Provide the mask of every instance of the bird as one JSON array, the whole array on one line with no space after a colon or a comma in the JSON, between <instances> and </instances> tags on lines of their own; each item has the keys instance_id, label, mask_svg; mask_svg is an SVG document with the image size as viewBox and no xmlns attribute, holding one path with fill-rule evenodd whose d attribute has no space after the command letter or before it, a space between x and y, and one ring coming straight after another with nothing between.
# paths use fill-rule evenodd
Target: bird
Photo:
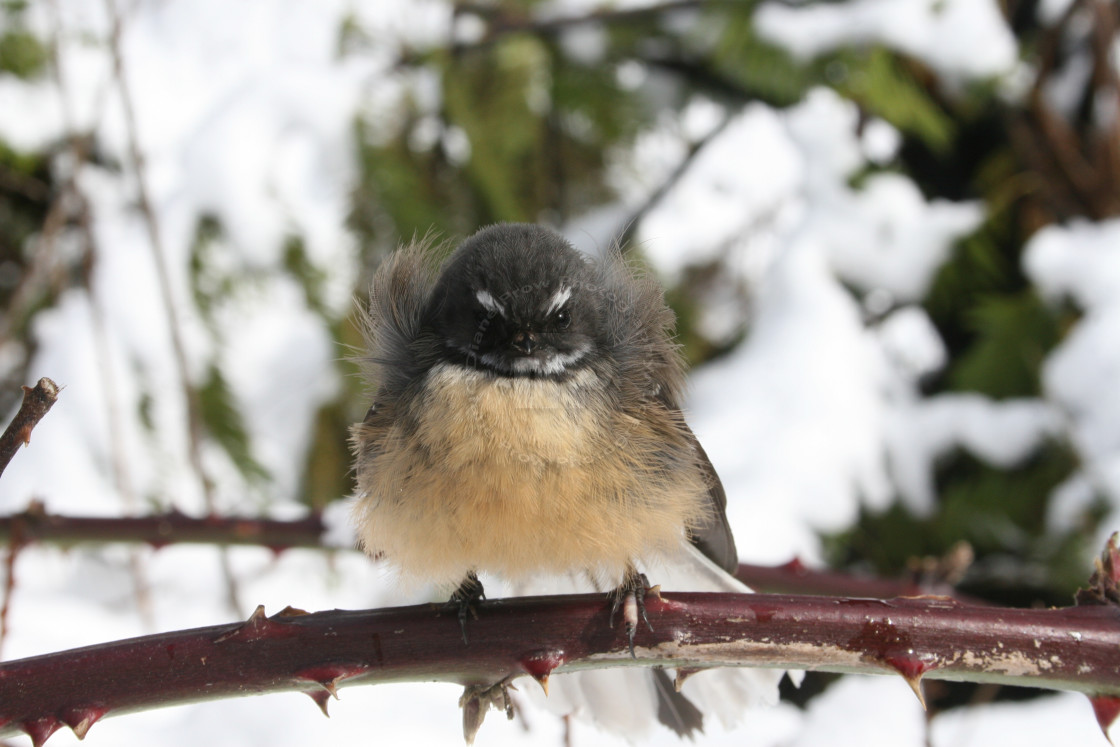
<instances>
[{"instance_id":1,"label":"bird","mask_svg":"<svg viewBox=\"0 0 1120 747\"><path fill-rule=\"evenodd\" d=\"M731 577L739 560L726 513L726 493L704 449L686 423L680 407L686 368L673 336L675 319L657 279L613 248L594 258L577 251L560 233L538 224L500 223L476 231L445 257L433 240L414 240L389 257L375 273L362 319L365 348L360 360L374 399L364 419L350 431L357 482L352 518L360 544L392 565L403 581L432 583L452 590L466 644L468 614L485 593L478 574L492 574L518 587L541 577L589 578L593 588L610 591L611 619L627 599L648 626L643 601L650 584L643 570L652 564L707 565L697 575L722 577L700 590L746 590ZM681 735L701 727L702 715L660 670L653 670L653 691L659 718ZM632 617L626 621L631 653L638 624Z\"/></svg>"}]
</instances>

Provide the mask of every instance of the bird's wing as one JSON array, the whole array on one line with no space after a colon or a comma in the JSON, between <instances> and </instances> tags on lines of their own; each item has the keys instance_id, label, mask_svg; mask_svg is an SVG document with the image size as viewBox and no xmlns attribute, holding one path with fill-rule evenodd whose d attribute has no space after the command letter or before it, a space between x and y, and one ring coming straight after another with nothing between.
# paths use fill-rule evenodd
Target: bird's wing
<instances>
[{"instance_id":1,"label":"bird's wing","mask_svg":"<svg viewBox=\"0 0 1120 747\"><path fill-rule=\"evenodd\" d=\"M738 557L735 542L726 515L727 497L721 482L706 452L688 426L684 425L688 438L697 454L697 461L704 474L705 479L709 487L709 505L704 522L693 530L690 542L707 557L730 574L734 575L738 568Z\"/></svg>"}]
</instances>

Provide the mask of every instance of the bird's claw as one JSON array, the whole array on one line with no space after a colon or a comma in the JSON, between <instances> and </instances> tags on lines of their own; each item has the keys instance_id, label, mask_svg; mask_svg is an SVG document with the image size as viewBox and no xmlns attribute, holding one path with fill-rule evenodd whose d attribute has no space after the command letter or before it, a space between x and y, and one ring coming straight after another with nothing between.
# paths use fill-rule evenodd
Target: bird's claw
<instances>
[{"instance_id":1,"label":"bird's claw","mask_svg":"<svg viewBox=\"0 0 1120 747\"><path fill-rule=\"evenodd\" d=\"M648 593L658 596L659 587L650 587L646 576L636 571L629 571L624 579L622 584L611 593L612 599L609 624L613 628L616 615L621 608L628 641L629 651L632 658L636 658L634 642L639 616L652 633L653 627L646 612L645 599Z\"/></svg>"},{"instance_id":2,"label":"bird's claw","mask_svg":"<svg viewBox=\"0 0 1120 747\"><path fill-rule=\"evenodd\" d=\"M474 605L485 598L483 587L477 576L474 572L469 572L464 580L452 594L448 604L456 609L464 644L468 644L467 625L468 615L477 620L478 615Z\"/></svg>"}]
</instances>

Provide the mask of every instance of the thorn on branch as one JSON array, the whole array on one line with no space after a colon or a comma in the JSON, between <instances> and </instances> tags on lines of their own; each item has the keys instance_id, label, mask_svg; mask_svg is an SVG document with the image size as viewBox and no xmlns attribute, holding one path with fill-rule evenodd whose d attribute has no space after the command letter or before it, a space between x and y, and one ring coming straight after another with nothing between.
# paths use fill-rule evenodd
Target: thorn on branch
<instances>
[{"instance_id":1,"label":"thorn on branch","mask_svg":"<svg viewBox=\"0 0 1120 747\"><path fill-rule=\"evenodd\" d=\"M1110 728L1120 714L1120 698L1113 696L1090 696L1090 701L1099 726L1107 739L1112 743L1111 737L1108 732Z\"/></svg>"},{"instance_id":2,"label":"thorn on branch","mask_svg":"<svg viewBox=\"0 0 1120 747\"><path fill-rule=\"evenodd\" d=\"M290 617L287 611L294 608L288 607L281 613L272 618L266 617L263 605L258 605L254 611L247 620L231 630L214 639L215 644L229 642L250 643L265 639L278 639L288 637L297 634L297 630L276 621L276 618Z\"/></svg>"},{"instance_id":3,"label":"thorn on branch","mask_svg":"<svg viewBox=\"0 0 1120 747\"><path fill-rule=\"evenodd\" d=\"M15 417L0 437L0 474L2 474L21 444L25 445L29 443L32 430L53 405L57 399L60 389L50 378L42 377L34 387L22 386L24 395L22 403Z\"/></svg>"},{"instance_id":4,"label":"thorn on branch","mask_svg":"<svg viewBox=\"0 0 1120 747\"><path fill-rule=\"evenodd\" d=\"M924 710L928 710L922 686L922 678L925 673L933 668L930 664L913 655L905 655L901 656L889 656L884 659L886 663L901 675L914 693Z\"/></svg>"},{"instance_id":5,"label":"thorn on branch","mask_svg":"<svg viewBox=\"0 0 1120 747\"><path fill-rule=\"evenodd\" d=\"M676 692L680 692L686 680L695 674L703 670L698 668L682 667L678 667L676 671L676 675L673 682L674 688Z\"/></svg>"},{"instance_id":6,"label":"thorn on branch","mask_svg":"<svg viewBox=\"0 0 1120 747\"><path fill-rule=\"evenodd\" d=\"M58 719L52 716L48 716L41 718L23 722L22 729L30 738L34 747L42 747L49 738L62 726L62 722Z\"/></svg>"},{"instance_id":7,"label":"thorn on branch","mask_svg":"<svg viewBox=\"0 0 1120 747\"><path fill-rule=\"evenodd\" d=\"M306 691L306 693L318 706L325 717L330 717L328 706L331 695L328 691L321 689Z\"/></svg>"},{"instance_id":8,"label":"thorn on branch","mask_svg":"<svg viewBox=\"0 0 1120 747\"><path fill-rule=\"evenodd\" d=\"M370 665L362 664L328 664L301 670L295 673L296 678L309 680L319 685L328 696L338 700L339 698L337 690L340 683L345 680L365 673L370 669ZM326 713L325 700L321 706Z\"/></svg>"},{"instance_id":9,"label":"thorn on branch","mask_svg":"<svg viewBox=\"0 0 1120 747\"><path fill-rule=\"evenodd\" d=\"M520 660L521 667L540 685L546 697L549 695L549 677L553 670L565 663L566 658L561 650L547 650L528 655Z\"/></svg>"},{"instance_id":10,"label":"thorn on branch","mask_svg":"<svg viewBox=\"0 0 1120 747\"><path fill-rule=\"evenodd\" d=\"M60 714L61 721L70 727L72 731L79 740L83 740L90 727L108 713L108 709L100 706L88 706L66 709Z\"/></svg>"}]
</instances>

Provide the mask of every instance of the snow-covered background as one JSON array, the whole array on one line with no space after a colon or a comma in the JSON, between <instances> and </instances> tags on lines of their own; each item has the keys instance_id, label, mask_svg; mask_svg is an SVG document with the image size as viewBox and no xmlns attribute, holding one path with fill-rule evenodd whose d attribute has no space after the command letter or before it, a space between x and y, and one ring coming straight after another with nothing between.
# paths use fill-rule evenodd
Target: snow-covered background
<instances>
[{"instance_id":1,"label":"snow-covered background","mask_svg":"<svg viewBox=\"0 0 1120 747\"><path fill-rule=\"evenodd\" d=\"M28 383L47 375L66 389L0 480L0 512L20 511L34 498L57 514L112 515L173 505L183 511L300 514L299 494L315 413L347 384L330 325L350 312L363 261L346 223L355 179L354 118L390 136L405 101L437 112L440 89L424 71L399 69L399 53L475 38L469 18L455 23L447 0L122 1L120 49L135 122L124 107L107 47L112 3L33 2L27 20L39 35L58 39L58 77L31 82L0 75L0 139L33 152L77 132L95 132L104 160L79 166L57 158L58 178L77 178L90 204L97 255L89 290L69 290L34 318ZM880 509L897 496L919 515L935 502L934 464L955 448L997 465L1015 465L1047 438L1069 438L1081 466L1060 489L1048 520L1061 527L1101 495L1112 508L1099 541L1120 524L1120 221L1047 227L1028 245L1022 270L1042 296L1056 305L1071 300L1085 313L1043 364L1044 397L997 401L971 394L922 395L919 381L945 365L946 347L920 303L955 240L975 230L984 217L981 203L930 200L903 174L879 172L855 186L852 175L893 158L901 136L884 121L861 122L855 105L822 87L791 108L750 105L723 122L714 104L699 96L615 155L607 176L618 202L559 226L579 246L605 245L631 208L643 204L702 139L705 146L636 226L635 240L669 283L697 260L723 255L751 293L750 334L733 352L693 372L687 413L729 491L729 514L744 562L821 561L820 533L850 526L862 505ZM15 658L139 634L231 621L220 555L208 547L132 548L29 548L20 555L3 657ZM847 678L800 711L788 705L756 709L734 731L710 724L703 745L928 745L1102 743L1088 703L1078 695L955 710L928 722L901 678ZM328 721L303 694L226 701L110 719L92 728L86 744L165 744L458 743L458 687L417 684L343 689ZM881 44L917 57L958 87L983 78L1018 96L1024 63L994 0L856 0L810 7L764 3L755 17L759 31L803 58L854 42ZM227 555L242 601L251 607L362 608L400 600L384 571L358 554L236 549ZM201 383L213 367L222 370L267 483L253 482L224 450L204 441L200 459L215 488L208 499L190 459L182 376ZM522 723L490 718L479 744L562 744L563 724L529 707ZM139 185L132 167L131 138L137 138L186 369L177 360L147 217L136 209ZM321 279L318 305L285 271L285 239L296 234ZM191 276L197 222L205 214L221 224L203 280ZM412 133L418 149L440 139L453 157L472 157L463 131L420 126ZM193 289L248 275L254 282L200 307ZM359 26L367 39L359 54L338 54L342 23ZM571 745L624 744L574 720ZM585 12L596 1L555 0L539 10L543 18ZM595 33L576 28L566 42L574 53L595 58ZM0 366L22 365L21 350L0 346ZM63 237L52 248L61 264L77 241ZM715 338L724 333L718 307L704 321ZM1047 1L1038 12L1054 19L1067 3ZM653 732L650 744L678 744L668 732ZM75 742L63 731L50 744Z\"/></svg>"}]
</instances>

